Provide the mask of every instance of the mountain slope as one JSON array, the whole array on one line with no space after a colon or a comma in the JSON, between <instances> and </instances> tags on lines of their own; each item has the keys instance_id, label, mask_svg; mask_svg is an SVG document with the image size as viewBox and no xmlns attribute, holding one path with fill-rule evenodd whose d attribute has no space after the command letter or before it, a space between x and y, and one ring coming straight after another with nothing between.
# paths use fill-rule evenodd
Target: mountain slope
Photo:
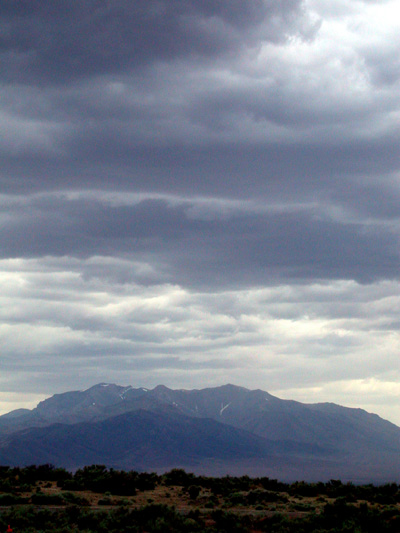
<instances>
[{"instance_id":1,"label":"mountain slope","mask_svg":"<svg viewBox=\"0 0 400 533\"><path fill-rule=\"evenodd\" d=\"M310 446L301 447L294 443L279 443L261 438L250 433L209 419L193 418L178 414L169 415L139 410L98 422L69 425L65 424L53 424L44 428L32 428L13 434L4 440L0 452L0 463L11 465L22 465L51 463L73 469L92 463L99 463L119 468L140 469L156 469L179 465L195 466L205 459L210 459L228 464L246 459L260 459L285 452L289 455L318 453L318 449Z\"/></svg>"},{"instance_id":2,"label":"mountain slope","mask_svg":"<svg viewBox=\"0 0 400 533\"><path fill-rule=\"evenodd\" d=\"M98 462L132 468L162 468L166 463L200 467L210 466L210 474L218 463L224 472L256 473L262 470L265 476L273 471L286 478L296 472L303 480L317 477L336 478L339 471L343 479L388 480L400 480L400 428L377 416L358 409L351 409L332 404L306 404L277 398L261 390L254 391L232 385L198 390L172 390L164 386L159 386L152 390L112 385L103 383L84 391L75 391L56 395L42 402L32 411L23 410L0 417L0 462L24 463L45 461L74 467L78 464ZM230 437L234 448L239 446L243 453L234 460L227 451ZM226 438L223 453L206 440L220 442L216 436L218 432ZM114 433L114 444L108 456L104 447L108 441L107 431ZM137 452L126 452L124 456L116 453L129 443ZM143 432L143 426L148 429L142 435L148 445L141 447L137 433ZM254 443L259 446L257 454L251 452ZM145 415L152 428L143 425ZM204 430L212 427L216 433L208 433ZM203 453L206 448L214 453ZM201 442L203 452L198 451ZM193 444L192 435L197 435Z\"/></svg>"}]
</instances>

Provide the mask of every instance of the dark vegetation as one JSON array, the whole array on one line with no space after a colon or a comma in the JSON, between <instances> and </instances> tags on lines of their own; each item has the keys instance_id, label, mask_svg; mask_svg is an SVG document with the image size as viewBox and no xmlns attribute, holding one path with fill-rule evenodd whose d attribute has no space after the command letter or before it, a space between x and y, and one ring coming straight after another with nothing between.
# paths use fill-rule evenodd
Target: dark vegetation
<instances>
[{"instance_id":1,"label":"dark vegetation","mask_svg":"<svg viewBox=\"0 0 400 533\"><path fill-rule=\"evenodd\" d=\"M356 485L335 480L324 483L285 483L267 477L251 478L247 476L215 478L195 475L180 469L174 469L162 475L109 469L101 465L93 465L78 470L73 474L63 469L46 465L21 468L0 467L0 530L5 532L9 523L15 533L50 532L120 533L125 532L241 532L302 533L315 532L398 533L400 529L400 485L393 483L379 486L369 485Z\"/></svg>"}]
</instances>

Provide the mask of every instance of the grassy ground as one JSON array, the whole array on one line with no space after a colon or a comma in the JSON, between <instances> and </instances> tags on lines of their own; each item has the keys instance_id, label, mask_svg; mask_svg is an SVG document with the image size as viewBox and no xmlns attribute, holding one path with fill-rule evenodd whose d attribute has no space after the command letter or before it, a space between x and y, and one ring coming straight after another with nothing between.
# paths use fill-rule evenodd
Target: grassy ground
<instances>
[{"instance_id":1,"label":"grassy ground","mask_svg":"<svg viewBox=\"0 0 400 533\"><path fill-rule=\"evenodd\" d=\"M97 492L81 486L79 491L63 487L63 482L54 480L38 479L18 485L21 476L12 473L6 482L15 481L15 490L0 491L0 533L10 522L15 533L46 532L124 532L183 531L192 532L267 532L272 533L311 532L400 533L400 487L394 484L378 487L368 486L355 486L335 481L325 484L308 484L304 483L284 484L263 478L259 479L241 478L199 478L177 472L172 475L155 476L152 486L142 490L133 488L131 495L118 495L118 485L113 493L106 490ZM180 483L173 483L174 479L181 479Z\"/></svg>"}]
</instances>

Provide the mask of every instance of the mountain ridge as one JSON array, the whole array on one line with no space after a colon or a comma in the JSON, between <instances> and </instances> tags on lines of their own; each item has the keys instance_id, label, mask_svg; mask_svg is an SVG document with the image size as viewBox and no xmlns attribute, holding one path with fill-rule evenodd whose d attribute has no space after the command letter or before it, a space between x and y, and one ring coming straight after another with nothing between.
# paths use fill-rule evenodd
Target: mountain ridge
<instances>
[{"instance_id":1,"label":"mountain ridge","mask_svg":"<svg viewBox=\"0 0 400 533\"><path fill-rule=\"evenodd\" d=\"M0 463L16 463L35 459L75 469L85 462L101 462L114 467L137 469L160 469L177 466L212 472L213 468L220 473L274 472L287 479L295 472L301 472L303 478L335 478L338 471L343 477L351 480L365 476L372 481L380 480L400 480L400 428L376 415L360 409L349 408L330 403L304 404L291 400L282 400L260 389L252 390L230 384L202 389L171 389L161 384L153 389L124 386L108 383L100 383L82 391L73 391L57 394L39 403L34 409L0 415ZM129 431L131 447L135 447L141 432L148 445L141 445L142 454L130 452L122 438ZM113 437L115 443L109 450L127 448L125 456L112 456L106 453L107 444ZM224 457L222 442L228 451L230 447L241 451L234 459L227 451ZM153 428L143 423L144 419L152 420ZM251 455L252 446L259 451ZM62 447L61 442L70 443Z\"/></svg>"}]
</instances>

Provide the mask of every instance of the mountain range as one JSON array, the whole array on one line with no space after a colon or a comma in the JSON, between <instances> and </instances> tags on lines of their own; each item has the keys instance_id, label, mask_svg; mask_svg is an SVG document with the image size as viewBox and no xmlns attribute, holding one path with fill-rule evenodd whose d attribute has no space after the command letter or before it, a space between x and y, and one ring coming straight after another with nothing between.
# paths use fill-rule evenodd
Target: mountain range
<instances>
[{"instance_id":1,"label":"mountain range","mask_svg":"<svg viewBox=\"0 0 400 533\"><path fill-rule=\"evenodd\" d=\"M57 394L41 402L33 410L21 409L0 416L0 464L18 466L48 463L74 470L89 464L101 464L118 469L161 472L174 468L183 468L198 474L267 476L289 481L299 480L312 481L335 479L364 483L400 482L400 428L374 414L329 403L307 404L278 398L261 390L252 390L232 385L196 390L172 390L162 385L150 389L102 383L85 390Z\"/></svg>"}]
</instances>

